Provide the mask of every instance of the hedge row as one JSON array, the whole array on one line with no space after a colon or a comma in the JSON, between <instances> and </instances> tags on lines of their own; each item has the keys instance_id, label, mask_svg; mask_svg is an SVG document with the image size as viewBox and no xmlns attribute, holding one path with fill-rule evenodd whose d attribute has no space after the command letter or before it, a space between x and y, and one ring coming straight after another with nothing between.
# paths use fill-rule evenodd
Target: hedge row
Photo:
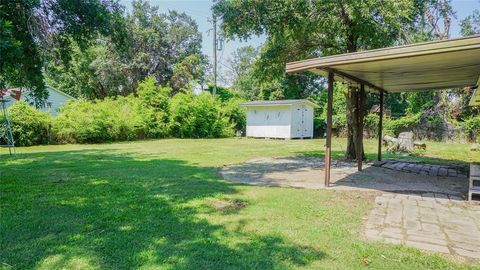
<instances>
[{"instance_id":1,"label":"hedge row","mask_svg":"<svg viewBox=\"0 0 480 270\"><path fill-rule=\"evenodd\" d=\"M23 146L52 143L95 143L153 138L177 137L182 138L212 138L233 136L236 130L245 130L246 121L244 108L238 105L244 101L234 96L223 98L219 96L213 97L208 91L200 95L179 93L170 98L171 89L156 85L155 79L149 78L140 84L136 96L109 98L92 102L84 100L79 100L71 102L62 107L57 117L52 117L48 114L40 112L25 102L17 102L8 109L9 116L16 145ZM420 113L399 118L384 120L384 133L396 136L402 131L415 129L423 121L436 122L434 118L422 118ZM474 116L461 123L461 128L471 141L480 140L480 116ZM367 114L365 121L365 129L369 136L376 137L378 125L378 114ZM325 119L320 115L315 118L316 136L324 136ZM334 127L340 134L347 124L342 117L338 116L334 121Z\"/></svg>"},{"instance_id":2,"label":"hedge row","mask_svg":"<svg viewBox=\"0 0 480 270\"><path fill-rule=\"evenodd\" d=\"M198 95L182 93L169 97L170 89L157 86L154 79L148 79L141 83L138 89L137 97L131 96L126 97L108 98L92 102L84 100L71 101L61 108L57 117L52 117L45 113L39 112L25 102L17 102L8 109L9 116L12 124L15 143L19 146L28 146L37 144L56 143L94 143L155 138L177 137L182 138L212 138L233 136L236 130L245 128L245 110L238 105L243 101L235 97L224 102L207 92Z\"/></svg>"},{"instance_id":3,"label":"hedge row","mask_svg":"<svg viewBox=\"0 0 480 270\"><path fill-rule=\"evenodd\" d=\"M383 133L389 135L396 137L403 131L422 130L427 130L428 126L433 128L431 129L440 131L442 118L435 116L430 116L422 115L422 113L416 113L394 119L390 118L384 118L383 123ZM470 141L476 141L480 143L480 116L473 116L462 122L457 123L454 125L463 132ZM378 125L379 119L378 114L370 113L365 116L364 125L364 130L368 137L376 137L378 133ZM345 117L345 113L332 118L332 127L336 135L342 136L346 131L347 125ZM326 128L326 121L323 115L315 116L314 123L317 135L323 136Z\"/></svg>"}]
</instances>

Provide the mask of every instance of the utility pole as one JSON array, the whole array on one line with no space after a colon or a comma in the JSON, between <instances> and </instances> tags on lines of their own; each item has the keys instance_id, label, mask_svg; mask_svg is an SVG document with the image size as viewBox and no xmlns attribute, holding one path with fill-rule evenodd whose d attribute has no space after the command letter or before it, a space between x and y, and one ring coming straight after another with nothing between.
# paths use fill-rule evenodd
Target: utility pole
<instances>
[{"instance_id":1,"label":"utility pole","mask_svg":"<svg viewBox=\"0 0 480 270\"><path fill-rule=\"evenodd\" d=\"M214 80L213 91L213 95L216 95L217 85L217 53L216 55L217 47L216 28L216 18L214 14L212 15L213 31L213 72Z\"/></svg>"}]
</instances>

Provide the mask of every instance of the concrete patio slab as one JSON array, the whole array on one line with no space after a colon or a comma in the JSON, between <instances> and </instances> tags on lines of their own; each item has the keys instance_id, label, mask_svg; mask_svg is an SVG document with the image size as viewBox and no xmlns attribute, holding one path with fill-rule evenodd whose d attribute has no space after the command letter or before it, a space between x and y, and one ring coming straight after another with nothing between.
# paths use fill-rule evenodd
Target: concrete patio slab
<instances>
[{"instance_id":1,"label":"concrete patio slab","mask_svg":"<svg viewBox=\"0 0 480 270\"><path fill-rule=\"evenodd\" d=\"M457 200L444 194L431 193L415 194L399 194L385 193L376 198L374 207L365 221L364 233L367 239L383 241L387 243L403 244L424 250L443 253L476 259L480 259L480 206Z\"/></svg>"},{"instance_id":2,"label":"concrete patio slab","mask_svg":"<svg viewBox=\"0 0 480 270\"><path fill-rule=\"evenodd\" d=\"M362 191L383 191L382 195L376 197L374 207L366 219L364 229L364 234L367 239L381 241L394 244L402 244L428 251L444 253L476 260L480 260L480 206L470 204L464 200L468 189L468 181L466 175L451 168L416 163L408 164L389 162L385 162L380 166L374 166L367 164L361 172L357 172L357 163L338 161L333 161L331 176L331 189ZM323 159L317 158L257 158L243 164L224 167L219 172L222 177L233 182L249 184L316 189L323 188Z\"/></svg>"},{"instance_id":3,"label":"concrete patio slab","mask_svg":"<svg viewBox=\"0 0 480 270\"><path fill-rule=\"evenodd\" d=\"M373 166L365 163L363 171L357 172L357 163L332 160L331 183L330 188L344 190L369 190L394 191L431 192L456 195L457 199L462 199L466 196L468 189L468 179L460 173L454 176L422 175L405 171ZM323 188L324 168L324 161L320 158L293 157L295 158L259 158L250 160L242 164L223 167L219 172L222 178L233 182L249 184L316 189ZM392 166L397 164L387 163Z\"/></svg>"}]
</instances>

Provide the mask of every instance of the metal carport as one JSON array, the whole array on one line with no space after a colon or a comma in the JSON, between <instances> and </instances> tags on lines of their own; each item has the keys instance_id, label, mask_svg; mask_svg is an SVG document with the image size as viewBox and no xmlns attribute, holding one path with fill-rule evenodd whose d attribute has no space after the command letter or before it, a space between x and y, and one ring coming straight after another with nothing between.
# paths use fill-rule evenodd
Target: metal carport
<instances>
[{"instance_id":1,"label":"metal carport","mask_svg":"<svg viewBox=\"0 0 480 270\"><path fill-rule=\"evenodd\" d=\"M381 160L383 102L384 94L400 92L413 92L464 87L472 87L477 88L471 100L469 105L480 105L480 91L478 87L480 80L480 35L461 38L429 42L344 54L323 57L288 63L285 70L290 73L309 71L328 77L327 122L327 131L325 161L325 187L329 187L330 177L331 152L333 84L335 80L352 84L361 92L366 91L379 92L380 113L378 143L378 159ZM359 132L357 140L362 141L364 136ZM357 149L357 156L362 156L361 149ZM358 167L361 171L361 159L358 159Z\"/></svg>"}]
</instances>

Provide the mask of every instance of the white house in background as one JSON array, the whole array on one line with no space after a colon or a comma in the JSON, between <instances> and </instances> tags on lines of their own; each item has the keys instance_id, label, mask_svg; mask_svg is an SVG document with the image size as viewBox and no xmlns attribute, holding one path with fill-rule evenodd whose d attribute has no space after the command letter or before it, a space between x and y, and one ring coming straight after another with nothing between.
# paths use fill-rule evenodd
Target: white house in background
<instances>
[{"instance_id":1,"label":"white house in background","mask_svg":"<svg viewBox=\"0 0 480 270\"><path fill-rule=\"evenodd\" d=\"M38 109L39 111L51 113L50 114L55 117L58 113L58 109L69 101L71 100L75 100L75 98L59 90L47 85L46 88L48 92L48 97L45 102L45 106ZM31 103L28 97L29 90L22 88L22 92L21 99L29 103ZM11 98L6 104L7 107L12 105L15 101Z\"/></svg>"},{"instance_id":2,"label":"white house in background","mask_svg":"<svg viewBox=\"0 0 480 270\"><path fill-rule=\"evenodd\" d=\"M313 123L314 109L320 106L308 100L302 99L300 100L288 100L266 101L254 101L240 104L247 108L247 113L246 136L249 137L274 138L281 138L285 139L294 138L313 138Z\"/></svg>"}]
</instances>

